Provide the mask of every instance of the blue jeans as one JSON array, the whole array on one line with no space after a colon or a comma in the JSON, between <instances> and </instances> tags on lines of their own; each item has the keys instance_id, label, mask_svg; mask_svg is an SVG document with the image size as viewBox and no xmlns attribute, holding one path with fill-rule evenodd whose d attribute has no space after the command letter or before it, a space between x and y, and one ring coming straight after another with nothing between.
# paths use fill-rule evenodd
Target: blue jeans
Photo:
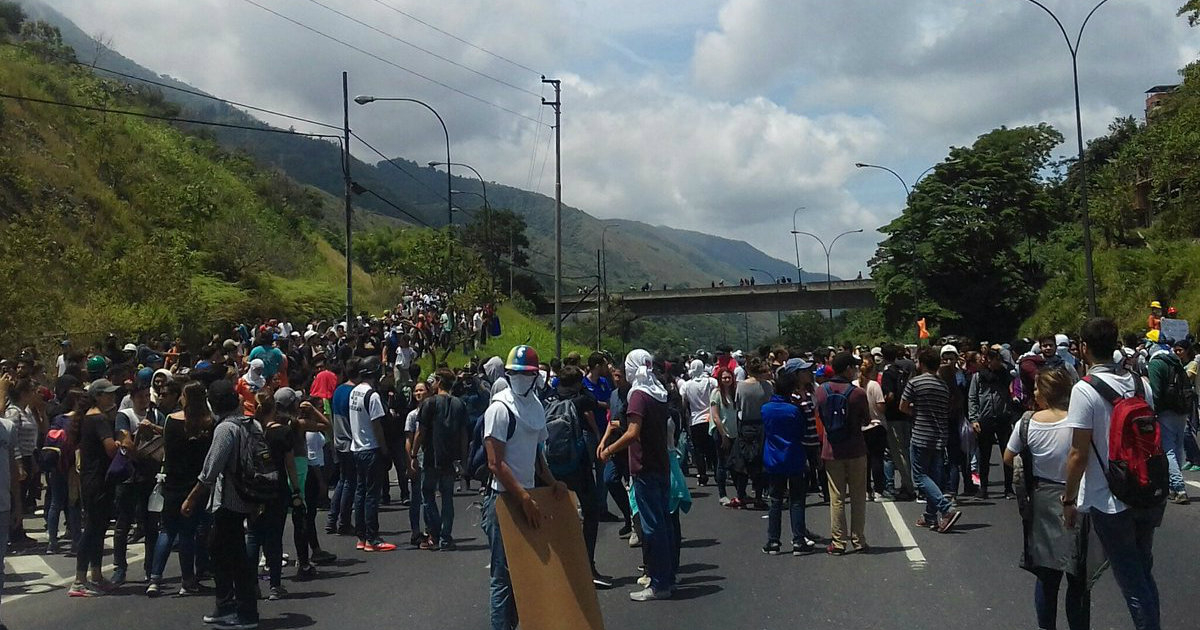
<instances>
[{"instance_id":1,"label":"blue jeans","mask_svg":"<svg viewBox=\"0 0 1200 630\"><path fill-rule=\"evenodd\" d=\"M422 503L421 488L421 480L419 476L405 481L410 484L410 496L409 515L411 535L414 539L423 533L421 526Z\"/></svg>"},{"instance_id":2,"label":"blue jeans","mask_svg":"<svg viewBox=\"0 0 1200 630\"><path fill-rule=\"evenodd\" d=\"M1160 630L1159 594L1153 574L1153 544L1154 530L1161 522L1165 506L1153 508L1130 508L1116 514L1107 514L1092 510L1091 515L1093 529L1107 556L1115 579L1125 599L1136 630Z\"/></svg>"},{"instance_id":3,"label":"blue jeans","mask_svg":"<svg viewBox=\"0 0 1200 630\"><path fill-rule=\"evenodd\" d=\"M378 510L381 492L381 482L377 467L380 460L377 449L353 453L356 481L353 502L354 526L359 540L376 543L379 539L379 529Z\"/></svg>"},{"instance_id":4,"label":"blue jeans","mask_svg":"<svg viewBox=\"0 0 1200 630\"><path fill-rule=\"evenodd\" d=\"M651 588L656 591L671 590L675 583L674 558L674 531L669 512L669 479L667 474L644 473L633 477L634 493L643 534L642 541L646 548L647 572L651 580Z\"/></svg>"},{"instance_id":5,"label":"blue jeans","mask_svg":"<svg viewBox=\"0 0 1200 630\"><path fill-rule=\"evenodd\" d=\"M482 503L482 528L488 540L490 551L490 577L489 588L490 622L492 630L511 630L516 628L518 620L509 571L501 533L495 512L495 502L499 499L500 493L489 489Z\"/></svg>"},{"instance_id":6,"label":"blue jeans","mask_svg":"<svg viewBox=\"0 0 1200 630\"><path fill-rule=\"evenodd\" d=\"M926 497L925 515L928 523L941 514L946 514L950 509L950 501L944 497L938 482L944 477L943 456L942 449L935 446L925 447L914 444L911 447L911 462L914 485L924 493Z\"/></svg>"},{"instance_id":7,"label":"blue jeans","mask_svg":"<svg viewBox=\"0 0 1200 630\"><path fill-rule=\"evenodd\" d=\"M1184 441L1186 434L1186 418L1179 414L1171 411L1164 411L1159 414L1159 422L1161 429L1162 447L1167 457L1169 468L1169 487L1171 492L1184 492L1186 489L1182 472L1185 459Z\"/></svg>"},{"instance_id":8,"label":"blue jeans","mask_svg":"<svg viewBox=\"0 0 1200 630\"><path fill-rule=\"evenodd\" d=\"M281 585L283 537L290 505L281 501L264 506L262 513L249 519L249 526L245 538L246 553L252 566L257 566L260 548L265 557L269 574L270 586L277 587Z\"/></svg>"},{"instance_id":9,"label":"blue jeans","mask_svg":"<svg viewBox=\"0 0 1200 630\"><path fill-rule=\"evenodd\" d=\"M623 457L613 457L604 465L603 482L608 493L616 504L624 519L624 525L630 528L632 520L631 508L628 497L628 493L623 484L624 472L628 465L619 465L617 461L628 461Z\"/></svg>"},{"instance_id":10,"label":"blue jeans","mask_svg":"<svg viewBox=\"0 0 1200 630\"><path fill-rule=\"evenodd\" d=\"M62 514L65 512L67 533L71 540L73 549L77 550L81 528L79 511L78 506L70 505L68 480L67 473L57 470L50 470L49 475L49 499L46 514L46 523L48 538L51 545L57 545L59 538L59 527Z\"/></svg>"},{"instance_id":11,"label":"blue jeans","mask_svg":"<svg viewBox=\"0 0 1200 630\"><path fill-rule=\"evenodd\" d=\"M332 496L327 522L327 529L334 529L340 526L350 526L352 522L353 507L356 494L357 482L356 466L354 456L348 452L337 452L338 481Z\"/></svg>"},{"instance_id":12,"label":"blue jeans","mask_svg":"<svg viewBox=\"0 0 1200 630\"><path fill-rule=\"evenodd\" d=\"M453 496L455 477L454 473L441 473L426 470L422 471L421 488L421 506L424 513L426 525L433 540L447 546L453 542L452 533L454 514ZM435 498L438 492L441 496L441 507L440 512Z\"/></svg>"},{"instance_id":13,"label":"blue jeans","mask_svg":"<svg viewBox=\"0 0 1200 630\"><path fill-rule=\"evenodd\" d=\"M151 581L157 581L163 576L172 549L178 541L178 554L182 578L186 583L194 579L195 571L196 532L199 524L199 515L196 511L189 517L182 516L177 509L164 509L161 515L161 527L155 548L151 573Z\"/></svg>"},{"instance_id":14,"label":"blue jeans","mask_svg":"<svg viewBox=\"0 0 1200 630\"><path fill-rule=\"evenodd\" d=\"M781 536L782 507L784 494L789 493L789 506L790 522L793 545L798 546L803 545L806 533L805 508L805 501L807 486L807 475L798 475L770 475L771 494L768 515L768 543L779 543Z\"/></svg>"}]
</instances>

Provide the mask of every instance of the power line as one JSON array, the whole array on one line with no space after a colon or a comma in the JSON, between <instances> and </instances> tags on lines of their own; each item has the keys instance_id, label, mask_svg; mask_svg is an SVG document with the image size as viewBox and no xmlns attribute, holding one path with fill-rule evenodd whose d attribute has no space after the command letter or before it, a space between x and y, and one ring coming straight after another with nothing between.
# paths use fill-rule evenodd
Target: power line
<instances>
[{"instance_id":1,"label":"power line","mask_svg":"<svg viewBox=\"0 0 1200 630\"><path fill-rule=\"evenodd\" d=\"M131 116L180 123L226 128L309 137L338 139L339 135L321 134L300 132L269 127L252 126L159 115L127 110L119 110L96 106L74 103L70 103L37 98L0 93L0 98L6 98L14 100L38 103L97 112Z\"/></svg>"},{"instance_id":2,"label":"power line","mask_svg":"<svg viewBox=\"0 0 1200 630\"><path fill-rule=\"evenodd\" d=\"M128 79L142 82L196 96L243 108L268 114L283 118L311 124L326 128L340 130L342 127L265 108L229 100L195 90L188 89L167 83L130 74L95 65L87 64L66 56L49 53L43 53L39 50L39 54L46 54L69 64L100 71ZM0 42L0 44L28 51L31 51L26 45L10 42Z\"/></svg>"},{"instance_id":3,"label":"power line","mask_svg":"<svg viewBox=\"0 0 1200 630\"><path fill-rule=\"evenodd\" d=\"M352 190L358 194L365 193L372 195L382 202L409 217L424 227L432 228L434 227L421 219L417 217L398 205L374 191L360 185L356 182L352 182Z\"/></svg>"},{"instance_id":4,"label":"power line","mask_svg":"<svg viewBox=\"0 0 1200 630\"><path fill-rule=\"evenodd\" d=\"M369 143L355 132L351 132L352 136L385 161L428 190L438 198L444 201L449 201L436 190L404 168Z\"/></svg>"},{"instance_id":5,"label":"power line","mask_svg":"<svg viewBox=\"0 0 1200 630\"><path fill-rule=\"evenodd\" d=\"M491 56L501 60L514 66L539 76L543 74L526 65L522 64L502 55L491 51L453 34L400 9L379 0L372 0L376 3L395 12L411 19L435 31Z\"/></svg>"},{"instance_id":6,"label":"power line","mask_svg":"<svg viewBox=\"0 0 1200 630\"><path fill-rule=\"evenodd\" d=\"M307 0L310 2L355 23L370 29L382 35L452 65L504 86L520 91L532 96L540 96L534 92L460 63L401 38L329 6L317 0Z\"/></svg>"},{"instance_id":7,"label":"power line","mask_svg":"<svg viewBox=\"0 0 1200 630\"><path fill-rule=\"evenodd\" d=\"M536 119L452 86L411 69L333 36L260 4L254 0L243 0L243 1L324 38L356 51L402 71L489 106L527 120L536 124L540 124Z\"/></svg>"}]
</instances>

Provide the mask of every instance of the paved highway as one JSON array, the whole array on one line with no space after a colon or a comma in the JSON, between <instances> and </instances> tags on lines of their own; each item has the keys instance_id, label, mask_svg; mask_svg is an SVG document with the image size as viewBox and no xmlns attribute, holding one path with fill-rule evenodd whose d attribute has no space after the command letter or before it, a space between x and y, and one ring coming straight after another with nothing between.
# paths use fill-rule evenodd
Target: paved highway
<instances>
[{"instance_id":1,"label":"paved highway","mask_svg":"<svg viewBox=\"0 0 1200 630\"><path fill-rule=\"evenodd\" d=\"M912 527L922 508L916 503L868 504L867 536L873 552L833 558L820 552L803 557L762 555L765 532L764 512L728 510L717 505L713 487L695 489L695 506L683 520L684 540L679 590L672 601L635 603L628 600L641 554L617 538L618 523L602 523L598 560L601 571L617 577L617 588L599 593L607 627L629 629L707 628L730 630L809 627L894 629L966 627L976 630L1034 628L1031 575L1015 567L1021 544L1015 503L1001 500L963 505L964 517L954 533L942 535ZM487 553L472 495L457 497L459 551L446 553L403 549L389 554L355 553L351 537L325 537L327 548L339 554L339 561L309 582L293 581L294 567L284 569L290 597L276 602L261 601L262 628L431 628L441 630L477 630L486 627ZM143 597L144 584L126 585L117 595L89 600L69 599L65 592L74 562L62 556L9 557L1 616L10 629L88 629L201 628L200 617L212 609L212 597ZM1195 533L1200 530L1200 505L1170 506L1154 547L1165 629L1200 627L1200 598L1193 596L1200 559ZM1130 629L1130 620L1111 575L1105 574L1094 589L1093 629ZM385 535L395 542L408 541L406 507L384 507L381 519ZM809 528L822 535L828 532L828 509L809 496ZM178 567L173 558L166 575L170 587L178 584ZM1191 488L1200 496L1200 475L1188 472ZM284 548L292 546L289 526Z\"/></svg>"}]
</instances>

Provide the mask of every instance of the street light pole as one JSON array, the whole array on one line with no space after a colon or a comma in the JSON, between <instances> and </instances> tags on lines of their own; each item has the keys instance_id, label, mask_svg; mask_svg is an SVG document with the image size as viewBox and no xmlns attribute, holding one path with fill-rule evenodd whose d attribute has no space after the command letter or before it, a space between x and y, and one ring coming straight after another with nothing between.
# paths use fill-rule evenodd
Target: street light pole
<instances>
[{"instance_id":1,"label":"street light pole","mask_svg":"<svg viewBox=\"0 0 1200 630\"><path fill-rule=\"evenodd\" d=\"M555 97L552 102L542 98L542 104L553 108L555 115L555 141L556 163L555 202L555 214L554 218L555 232L554 312L555 322L555 358L562 358L562 298L561 294L562 286L562 213L561 178L561 81L556 79L546 79L543 75L541 83L553 85Z\"/></svg>"},{"instance_id":2,"label":"street light pole","mask_svg":"<svg viewBox=\"0 0 1200 630\"><path fill-rule=\"evenodd\" d=\"M1026 0L1041 9L1053 19L1063 36L1071 56L1077 133L1078 164L1080 171L1080 198L1088 297L1088 309L1090 317L1096 317L1098 312L1097 308L1093 261L1093 246L1091 236L1087 190L1088 186L1087 175L1087 167L1084 157L1084 147L1078 71L1078 54L1083 33L1092 16L1109 0L1102 0L1094 6L1084 19L1073 43L1064 25L1054 12L1037 0Z\"/></svg>"},{"instance_id":3,"label":"street light pole","mask_svg":"<svg viewBox=\"0 0 1200 630\"><path fill-rule=\"evenodd\" d=\"M448 172L451 166L457 166L469 169L474 173L481 183L482 192L485 214L485 235L490 249L491 243L491 216L490 205L487 198L486 182L478 170L468 164L456 162L442 162L432 161L427 164L432 168L446 164Z\"/></svg>"},{"instance_id":4,"label":"street light pole","mask_svg":"<svg viewBox=\"0 0 1200 630\"><path fill-rule=\"evenodd\" d=\"M353 311L352 286L351 224L352 212L352 181L350 173L350 152L349 148L350 138L349 114L348 73L344 71L342 75L344 122L343 157L342 161L345 191L345 248L346 270L346 302L345 306L346 322L346 333L349 334Z\"/></svg>"},{"instance_id":5,"label":"street light pole","mask_svg":"<svg viewBox=\"0 0 1200 630\"><path fill-rule=\"evenodd\" d=\"M616 226L616 224L609 223L604 225L602 229L601 255L602 263L602 268L601 272L602 278L602 284L605 301L608 299L607 282L607 267L606 244L605 237L608 229Z\"/></svg>"},{"instance_id":6,"label":"street light pole","mask_svg":"<svg viewBox=\"0 0 1200 630\"><path fill-rule=\"evenodd\" d=\"M377 101L411 102L423 106L435 115L442 127L445 136L446 152L446 164L451 163L450 144L447 128L443 119L437 111L426 103L418 99L403 97L380 97L360 95L354 98L355 102L361 105L365 105ZM452 177L448 168L447 175L447 191L446 195L447 205L447 226L453 227L453 209L451 197Z\"/></svg>"},{"instance_id":7,"label":"street light pole","mask_svg":"<svg viewBox=\"0 0 1200 630\"><path fill-rule=\"evenodd\" d=\"M827 247L823 240L815 234L804 231L796 231L795 234L803 234L814 238L821 246L825 253L827 264L827 295L828 317L830 326L831 338L831 342L836 343L836 341L833 337L833 312L831 264L831 252L837 241L844 236L856 233L862 233L864 229L859 229L839 233Z\"/></svg>"},{"instance_id":8,"label":"street light pole","mask_svg":"<svg viewBox=\"0 0 1200 630\"><path fill-rule=\"evenodd\" d=\"M792 228L796 259L796 269L797 271L796 282L803 286L800 258L798 246L798 237L795 232L798 228L796 223L797 213L801 210L807 209L805 206L800 206L795 209L793 213L793 226Z\"/></svg>"},{"instance_id":9,"label":"street light pole","mask_svg":"<svg viewBox=\"0 0 1200 630\"><path fill-rule=\"evenodd\" d=\"M770 277L774 285L779 286L779 283L777 277L765 270L754 268L749 268L749 271L761 273ZM780 311L776 310L777 318L777 336L781 336L781 316Z\"/></svg>"}]
</instances>

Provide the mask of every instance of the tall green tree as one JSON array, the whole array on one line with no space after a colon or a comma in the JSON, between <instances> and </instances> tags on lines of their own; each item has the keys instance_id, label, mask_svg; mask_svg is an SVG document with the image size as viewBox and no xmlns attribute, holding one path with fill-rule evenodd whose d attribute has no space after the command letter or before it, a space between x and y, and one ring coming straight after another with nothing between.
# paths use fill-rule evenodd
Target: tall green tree
<instances>
[{"instance_id":1,"label":"tall green tree","mask_svg":"<svg viewBox=\"0 0 1200 630\"><path fill-rule=\"evenodd\" d=\"M914 327L918 317L926 317L929 325L943 330L994 339L1010 337L1023 317L1031 312L1044 276L1032 246L1066 218L1061 204L1050 195L1042 176L1050 160L1052 150L1064 140L1060 133L1047 124L1009 129L1004 126L979 137L971 147L952 148L947 160L936 167L914 190L902 215L880 230L886 235L871 263L877 294L891 329L901 331Z\"/></svg>"},{"instance_id":2,"label":"tall green tree","mask_svg":"<svg viewBox=\"0 0 1200 630\"><path fill-rule=\"evenodd\" d=\"M1189 26L1195 26L1200 23L1200 0L1188 0L1178 11L1177 15L1182 16L1186 15Z\"/></svg>"}]
</instances>

